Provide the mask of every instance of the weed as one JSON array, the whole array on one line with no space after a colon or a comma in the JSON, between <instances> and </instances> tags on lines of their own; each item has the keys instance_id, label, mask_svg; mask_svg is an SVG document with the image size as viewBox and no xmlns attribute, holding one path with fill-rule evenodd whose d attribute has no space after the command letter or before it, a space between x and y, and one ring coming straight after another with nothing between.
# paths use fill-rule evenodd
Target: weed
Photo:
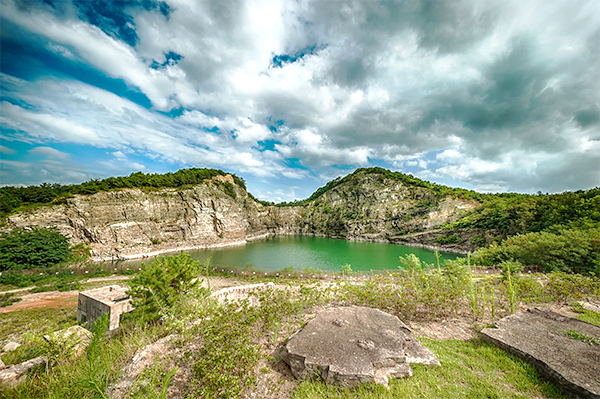
<instances>
[{"instance_id":1,"label":"weed","mask_svg":"<svg viewBox=\"0 0 600 399\"><path fill-rule=\"evenodd\" d=\"M138 378L133 388L129 391L129 396L133 398L142 399L150 398L157 399L166 399L169 386L179 368L175 367L170 370L166 369L165 364L160 362L158 356L152 366L145 369Z\"/></svg>"},{"instance_id":2,"label":"weed","mask_svg":"<svg viewBox=\"0 0 600 399\"><path fill-rule=\"evenodd\" d=\"M345 265L341 267L341 273L345 276L352 273L352 268L350 264L345 264Z\"/></svg>"},{"instance_id":3,"label":"weed","mask_svg":"<svg viewBox=\"0 0 600 399\"><path fill-rule=\"evenodd\" d=\"M108 385L109 376L106 370L102 368L100 360L105 342L104 332L107 330L109 322L108 312L95 322L93 326L93 333L92 338L85 352L85 361L83 365L83 370L84 376L77 381L77 384L87 392L99 396L104 399L109 399L105 392Z\"/></svg>"},{"instance_id":4,"label":"weed","mask_svg":"<svg viewBox=\"0 0 600 399\"><path fill-rule=\"evenodd\" d=\"M600 345L600 339L572 330L569 330L565 331L560 331L564 334L574 339L576 339L587 343L593 345Z\"/></svg>"},{"instance_id":5,"label":"weed","mask_svg":"<svg viewBox=\"0 0 600 399\"><path fill-rule=\"evenodd\" d=\"M22 298L18 297L14 297L14 293L8 293L0 295L0 307L7 307L13 304L22 300Z\"/></svg>"}]
</instances>

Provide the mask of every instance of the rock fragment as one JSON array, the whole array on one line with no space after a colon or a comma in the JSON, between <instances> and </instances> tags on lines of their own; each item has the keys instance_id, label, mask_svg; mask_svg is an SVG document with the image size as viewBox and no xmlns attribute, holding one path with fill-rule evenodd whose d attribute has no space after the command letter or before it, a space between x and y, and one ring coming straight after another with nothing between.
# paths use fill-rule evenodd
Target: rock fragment
<instances>
[{"instance_id":1,"label":"rock fragment","mask_svg":"<svg viewBox=\"0 0 600 399\"><path fill-rule=\"evenodd\" d=\"M600 398L600 345L596 345L577 338L591 337L600 340L600 327L550 311L534 308L504 318L496 323L496 328L488 328L481 331L482 338L510 352L534 365L543 374L565 390L579 397L592 398Z\"/></svg>"},{"instance_id":2,"label":"rock fragment","mask_svg":"<svg viewBox=\"0 0 600 399\"><path fill-rule=\"evenodd\" d=\"M390 377L412 377L412 369L409 363L420 363L432 365L440 365L439 361L433 353L418 342L409 328L396 317L376 309L353 306L329 309L321 312L301 330L290 338L282 353L282 359L289 365L294 376L301 380L318 376L328 383L350 388L362 383L375 382L386 386Z\"/></svg>"}]
</instances>

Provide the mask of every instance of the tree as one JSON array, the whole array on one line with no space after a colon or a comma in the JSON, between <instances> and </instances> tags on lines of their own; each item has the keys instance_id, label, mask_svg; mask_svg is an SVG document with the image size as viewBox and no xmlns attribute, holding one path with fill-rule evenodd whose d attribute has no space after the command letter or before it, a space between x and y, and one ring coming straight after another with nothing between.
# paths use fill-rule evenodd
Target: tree
<instances>
[{"instance_id":1,"label":"tree","mask_svg":"<svg viewBox=\"0 0 600 399\"><path fill-rule=\"evenodd\" d=\"M181 252L180 255L157 258L149 265L142 264L142 271L131 280L129 284L131 288L128 292L132 297L132 303L138 315L144 322L159 319L161 310L165 311L173 306L180 298L182 294L188 292L199 283L198 276L202 269L200 263L193 260L189 254Z\"/></svg>"},{"instance_id":2,"label":"tree","mask_svg":"<svg viewBox=\"0 0 600 399\"><path fill-rule=\"evenodd\" d=\"M20 228L15 228L11 232L0 234L0 271L36 268L42 268L51 267L68 260L70 252L68 239L58 231L55 227L49 228L41 228L35 227L30 231Z\"/></svg>"}]
</instances>

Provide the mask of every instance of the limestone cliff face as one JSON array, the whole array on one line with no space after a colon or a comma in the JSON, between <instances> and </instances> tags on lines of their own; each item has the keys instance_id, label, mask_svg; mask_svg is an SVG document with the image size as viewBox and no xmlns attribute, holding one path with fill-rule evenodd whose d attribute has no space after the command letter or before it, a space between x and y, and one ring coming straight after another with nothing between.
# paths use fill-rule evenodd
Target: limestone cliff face
<instances>
[{"instance_id":1,"label":"limestone cliff face","mask_svg":"<svg viewBox=\"0 0 600 399\"><path fill-rule=\"evenodd\" d=\"M248 240L270 235L291 234L315 235L351 239L399 242L409 233L431 230L473 208L478 203L449 198L437 199L429 189L405 185L379 174L359 173L353 179L338 186L306 205L291 207L264 206L252 200L244 189L236 185L231 176L218 176L202 184L186 189L169 189L151 190L131 189L103 192L87 196L78 195L66 200L64 204L38 208L10 216L7 221L8 228L36 225L43 227L55 226L64 234L70 237L72 244L86 243L91 246L93 259L99 260L132 258L188 249L243 244ZM419 244L413 238L405 243Z\"/></svg>"},{"instance_id":2,"label":"limestone cliff face","mask_svg":"<svg viewBox=\"0 0 600 399\"><path fill-rule=\"evenodd\" d=\"M153 190L127 189L119 191L102 192L88 196L77 196L66 200L65 204L39 208L8 217L8 227L23 227L34 225L44 227L55 226L64 234L70 237L72 245L84 243L91 245L93 258L99 260L131 258L178 250L240 244L245 243L247 238L267 234L278 234L280 229L286 233L290 222L285 222L285 218L272 217L276 222L270 222L270 211L248 198L246 191L238 186L233 186L234 196L227 193L222 182L226 181L233 184L232 176L220 177L185 190L167 189Z\"/></svg>"},{"instance_id":3,"label":"limestone cliff face","mask_svg":"<svg viewBox=\"0 0 600 399\"><path fill-rule=\"evenodd\" d=\"M379 174L369 173L358 173L354 178L335 187L304 207L299 222L299 231L303 234L313 234L351 239L385 241L396 241L407 234L435 229L449 221L455 220L461 215L477 206L478 202L450 198L437 198L431 190L425 188L407 185ZM415 244L414 240L406 243Z\"/></svg>"}]
</instances>

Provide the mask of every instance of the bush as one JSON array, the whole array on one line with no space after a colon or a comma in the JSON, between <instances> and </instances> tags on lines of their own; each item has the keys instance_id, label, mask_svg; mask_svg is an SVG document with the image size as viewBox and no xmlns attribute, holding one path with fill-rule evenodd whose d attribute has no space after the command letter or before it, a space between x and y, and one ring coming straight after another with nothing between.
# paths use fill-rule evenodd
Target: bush
<instances>
[{"instance_id":1,"label":"bush","mask_svg":"<svg viewBox=\"0 0 600 399\"><path fill-rule=\"evenodd\" d=\"M129 284L131 288L128 292L132 297L136 314L144 321L158 320L162 310L163 315L180 299L182 294L189 291L199 283L198 276L202 269L200 263L193 260L189 254L181 252L180 255L157 258L148 266L142 263L142 271L133 278Z\"/></svg>"},{"instance_id":2,"label":"bush","mask_svg":"<svg viewBox=\"0 0 600 399\"><path fill-rule=\"evenodd\" d=\"M15 228L11 232L0 234L0 271L51 267L68 260L70 253L68 238L63 235L54 227L46 229L34 227L31 231L20 228Z\"/></svg>"},{"instance_id":3,"label":"bush","mask_svg":"<svg viewBox=\"0 0 600 399\"><path fill-rule=\"evenodd\" d=\"M480 249L476 254L482 261L486 265L498 264L504 261L515 261L528 266L541 266L545 272L557 271L600 274L600 227L585 230L569 229L560 230L555 233L547 232L540 232L524 234L510 237L500 245L493 244L488 248Z\"/></svg>"},{"instance_id":4,"label":"bush","mask_svg":"<svg viewBox=\"0 0 600 399\"><path fill-rule=\"evenodd\" d=\"M443 245L450 244L456 244L461 243L461 239L459 235L455 233L446 237L440 237L435 241Z\"/></svg>"}]
</instances>

